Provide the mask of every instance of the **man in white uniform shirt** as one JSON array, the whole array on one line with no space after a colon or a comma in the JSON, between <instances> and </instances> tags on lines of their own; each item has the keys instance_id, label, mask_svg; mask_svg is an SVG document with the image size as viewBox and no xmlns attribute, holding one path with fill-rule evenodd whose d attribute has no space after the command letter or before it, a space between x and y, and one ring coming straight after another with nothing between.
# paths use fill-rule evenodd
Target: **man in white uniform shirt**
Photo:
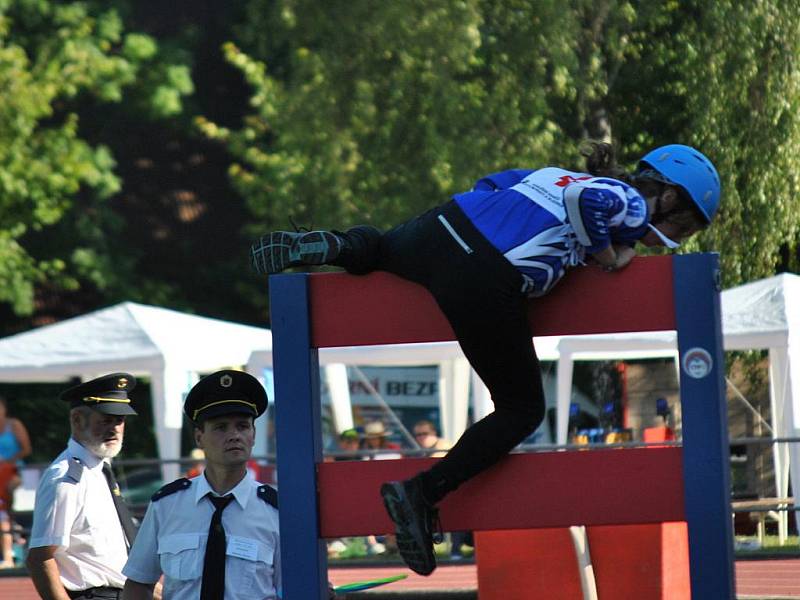
<instances>
[{"instance_id":1,"label":"man in white uniform shirt","mask_svg":"<svg viewBox=\"0 0 800 600\"><path fill-rule=\"evenodd\" d=\"M205 452L206 467L203 473L191 479L180 479L165 486L154 495L123 571L127 579L123 597L127 600L151 600L154 586L163 573L164 599L172 600L273 600L279 597L280 577L279 530L276 492L272 487L258 483L246 470L255 440L254 420L267 409L267 395L260 383L253 377L243 372L224 370L205 377L192 388L185 401L184 412L194 426L195 444Z\"/></svg>"},{"instance_id":2,"label":"man in white uniform shirt","mask_svg":"<svg viewBox=\"0 0 800 600\"><path fill-rule=\"evenodd\" d=\"M119 599L124 585L123 567L127 558L128 548L136 534L133 522L122 500L110 467L110 459L116 456L122 448L126 415L136 415L127 393L135 386L136 379L128 373L115 373L72 387L61 394L61 399L70 403L70 417L71 435L66 450L59 455L42 475L36 495L27 566L38 593L44 600L65 600L80 598Z\"/></svg>"}]
</instances>

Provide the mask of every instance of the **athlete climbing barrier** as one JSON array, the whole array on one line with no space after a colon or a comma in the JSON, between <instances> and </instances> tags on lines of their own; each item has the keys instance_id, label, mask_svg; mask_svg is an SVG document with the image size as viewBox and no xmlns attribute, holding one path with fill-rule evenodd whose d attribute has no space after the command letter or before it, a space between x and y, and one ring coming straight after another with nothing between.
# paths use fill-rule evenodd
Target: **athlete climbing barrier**
<instances>
[{"instance_id":1,"label":"athlete climbing barrier","mask_svg":"<svg viewBox=\"0 0 800 600\"><path fill-rule=\"evenodd\" d=\"M680 359L683 447L524 454L512 455L449 495L440 506L443 530L479 530L644 523L687 520L692 597L700 600L734 598L733 543L729 501L729 456L720 315L718 256L712 253L679 256L639 258L621 272L606 273L594 268L575 269L552 293L531 303L531 324L536 336L677 330ZM318 348L454 340L453 332L426 289L381 271L362 277L339 274L288 274L269 278L273 345L283 588L285 600L327 598L327 554L324 538L392 532L378 490L381 482L406 478L429 465L433 459L322 463Z\"/></svg>"}]
</instances>

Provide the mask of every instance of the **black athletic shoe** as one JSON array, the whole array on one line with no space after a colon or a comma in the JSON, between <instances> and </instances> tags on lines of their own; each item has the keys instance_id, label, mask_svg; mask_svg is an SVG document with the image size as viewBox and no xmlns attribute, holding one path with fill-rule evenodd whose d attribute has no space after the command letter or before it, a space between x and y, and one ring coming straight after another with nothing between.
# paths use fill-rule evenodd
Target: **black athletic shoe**
<instances>
[{"instance_id":1,"label":"black athletic shoe","mask_svg":"<svg viewBox=\"0 0 800 600\"><path fill-rule=\"evenodd\" d=\"M389 482L382 485L380 490L386 509L396 528L396 543L401 556L409 568L420 575L429 575L436 569L436 558L433 550L434 536L434 528L438 520L438 510L428 504L423 498L418 480L412 479L404 482Z\"/></svg>"},{"instance_id":2,"label":"black athletic shoe","mask_svg":"<svg viewBox=\"0 0 800 600\"><path fill-rule=\"evenodd\" d=\"M258 273L265 274L278 273L290 267L301 265L317 265L328 264L340 254L342 242L335 234L327 231L294 232L278 231L264 235L251 246L251 264Z\"/></svg>"}]
</instances>

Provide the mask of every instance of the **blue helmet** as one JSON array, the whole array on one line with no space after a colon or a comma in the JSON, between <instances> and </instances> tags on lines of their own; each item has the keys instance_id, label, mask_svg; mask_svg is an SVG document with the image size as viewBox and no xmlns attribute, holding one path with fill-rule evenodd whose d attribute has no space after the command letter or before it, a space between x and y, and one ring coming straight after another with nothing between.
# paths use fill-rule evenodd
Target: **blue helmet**
<instances>
[{"instance_id":1,"label":"blue helmet","mask_svg":"<svg viewBox=\"0 0 800 600\"><path fill-rule=\"evenodd\" d=\"M640 159L639 166L640 171L648 168L657 171L666 181L683 189L692 200L709 223L713 218L719 206L721 190L720 180L716 169L711 161L699 151L689 146L676 144L657 147Z\"/></svg>"}]
</instances>

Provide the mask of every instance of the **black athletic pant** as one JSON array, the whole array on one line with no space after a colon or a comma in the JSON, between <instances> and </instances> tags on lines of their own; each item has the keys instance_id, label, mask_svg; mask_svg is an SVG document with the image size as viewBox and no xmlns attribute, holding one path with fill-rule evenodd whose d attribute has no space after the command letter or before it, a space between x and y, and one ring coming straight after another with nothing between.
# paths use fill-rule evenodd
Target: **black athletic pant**
<instances>
[{"instance_id":1,"label":"black athletic pant","mask_svg":"<svg viewBox=\"0 0 800 600\"><path fill-rule=\"evenodd\" d=\"M339 234L346 241L345 249L335 263L353 274L364 274L376 270L384 270L421 284L430 290L453 329L464 353L471 365L490 391L495 411L468 428L452 449L433 467L421 475L424 495L429 502L436 503L449 492L499 460L539 426L543 418L545 405L539 365L532 343L521 274L475 228L453 200L382 234L371 226L360 226Z\"/></svg>"}]
</instances>

